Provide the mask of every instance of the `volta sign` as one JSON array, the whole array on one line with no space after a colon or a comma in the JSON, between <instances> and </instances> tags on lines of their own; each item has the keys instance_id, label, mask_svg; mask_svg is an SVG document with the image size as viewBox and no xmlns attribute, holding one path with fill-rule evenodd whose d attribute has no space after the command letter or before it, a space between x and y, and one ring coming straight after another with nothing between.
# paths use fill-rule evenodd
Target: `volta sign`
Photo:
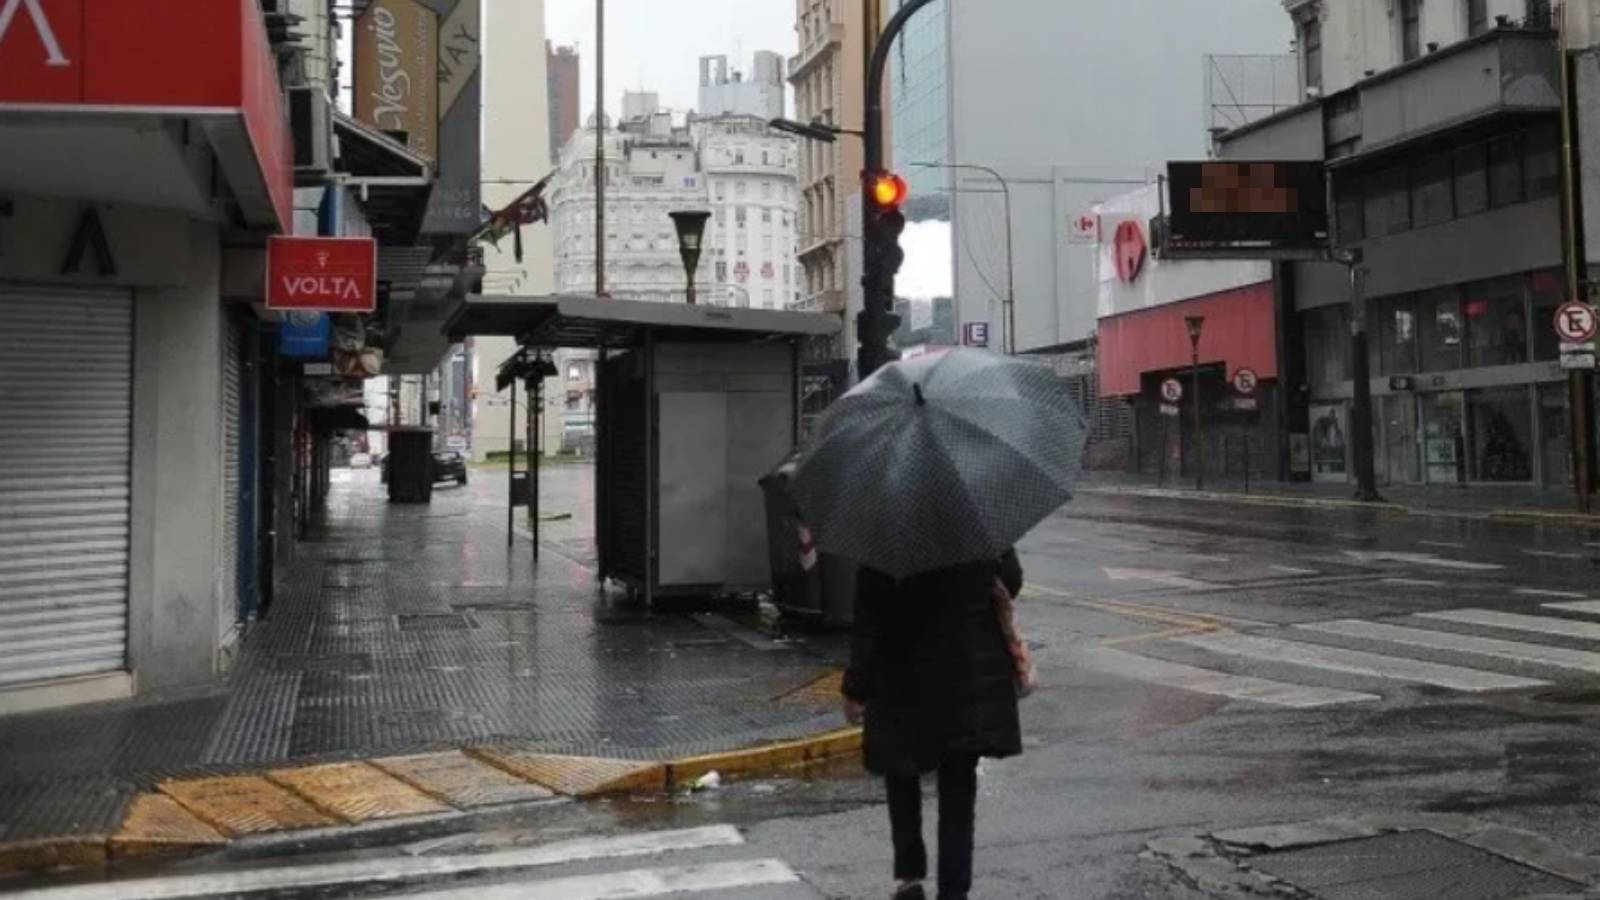
<instances>
[{"instance_id":1,"label":"volta sign","mask_svg":"<svg viewBox=\"0 0 1600 900\"><path fill-rule=\"evenodd\" d=\"M376 308L376 242L373 238L273 237L268 242L266 304L269 309L352 313L371 312Z\"/></svg>"}]
</instances>

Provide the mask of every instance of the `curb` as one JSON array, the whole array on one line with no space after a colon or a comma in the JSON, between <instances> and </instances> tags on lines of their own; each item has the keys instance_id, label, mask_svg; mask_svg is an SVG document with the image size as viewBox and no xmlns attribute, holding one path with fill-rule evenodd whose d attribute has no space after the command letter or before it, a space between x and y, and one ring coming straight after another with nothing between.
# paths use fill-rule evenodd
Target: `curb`
<instances>
[{"instance_id":1,"label":"curb","mask_svg":"<svg viewBox=\"0 0 1600 900\"><path fill-rule=\"evenodd\" d=\"M505 747L471 746L451 751L373 758L326 764L269 768L232 775L167 780L133 798L114 832L0 842L0 877L111 865L123 861L192 856L222 849L243 838L331 832L381 824L418 824L518 806L632 794L665 793L689 788L700 777L715 770L727 779L780 775L861 754L862 729L846 728L788 741L657 762L532 753Z\"/></svg>"},{"instance_id":2,"label":"curb","mask_svg":"<svg viewBox=\"0 0 1600 900\"><path fill-rule=\"evenodd\" d=\"M1600 529L1600 515L1530 509L1443 509L1431 507L1414 507L1388 502L1369 503L1358 501L1271 494L1248 494L1214 491L1192 491L1157 488L1127 488L1104 486L1080 486L1077 490L1080 494L1102 496L1128 496L1152 499L1182 500L1290 508L1330 509L1378 512L1388 514L1476 521L1491 521L1508 524L1541 525L1551 524L1580 526Z\"/></svg>"}]
</instances>

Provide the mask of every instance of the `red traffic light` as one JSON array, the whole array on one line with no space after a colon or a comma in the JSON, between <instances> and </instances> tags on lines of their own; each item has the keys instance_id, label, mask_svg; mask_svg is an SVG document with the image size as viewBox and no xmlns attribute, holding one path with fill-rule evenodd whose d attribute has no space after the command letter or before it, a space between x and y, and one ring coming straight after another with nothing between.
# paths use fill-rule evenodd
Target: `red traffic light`
<instances>
[{"instance_id":1,"label":"red traffic light","mask_svg":"<svg viewBox=\"0 0 1600 900\"><path fill-rule=\"evenodd\" d=\"M909 194L909 187L903 178L893 173L882 172L867 176L867 197L877 208L885 210L897 210L907 201Z\"/></svg>"}]
</instances>

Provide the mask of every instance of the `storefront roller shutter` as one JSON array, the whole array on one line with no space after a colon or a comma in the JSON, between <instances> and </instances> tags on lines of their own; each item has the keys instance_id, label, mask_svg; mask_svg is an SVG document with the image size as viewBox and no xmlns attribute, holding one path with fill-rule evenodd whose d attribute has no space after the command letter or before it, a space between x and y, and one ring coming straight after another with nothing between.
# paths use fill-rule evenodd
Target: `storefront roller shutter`
<instances>
[{"instance_id":1,"label":"storefront roller shutter","mask_svg":"<svg viewBox=\"0 0 1600 900\"><path fill-rule=\"evenodd\" d=\"M222 389L223 393L223 496L222 575L218 621L223 635L232 628L237 619L238 603L238 564L240 500L240 473L241 403L243 370L238 329L225 317L221 339L223 351Z\"/></svg>"},{"instance_id":2,"label":"storefront roller shutter","mask_svg":"<svg viewBox=\"0 0 1600 900\"><path fill-rule=\"evenodd\" d=\"M120 670L126 667L127 644L133 311L129 295L111 292L70 292L0 286L0 686Z\"/></svg>"}]
</instances>

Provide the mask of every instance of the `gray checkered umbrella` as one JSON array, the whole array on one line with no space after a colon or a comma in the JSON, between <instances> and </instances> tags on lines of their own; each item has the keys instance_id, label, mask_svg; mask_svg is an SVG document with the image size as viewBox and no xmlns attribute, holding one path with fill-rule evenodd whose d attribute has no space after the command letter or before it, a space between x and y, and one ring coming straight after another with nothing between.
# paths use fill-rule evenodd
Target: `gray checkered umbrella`
<instances>
[{"instance_id":1,"label":"gray checkered umbrella","mask_svg":"<svg viewBox=\"0 0 1600 900\"><path fill-rule=\"evenodd\" d=\"M803 450L789 489L822 550L899 577L978 560L996 558L1067 500L1081 466L1085 437L1083 419L1054 373L1044 366L976 350L954 350L887 365L836 402L823 417L814 440Z\"/></svg>"}]
</instances>

